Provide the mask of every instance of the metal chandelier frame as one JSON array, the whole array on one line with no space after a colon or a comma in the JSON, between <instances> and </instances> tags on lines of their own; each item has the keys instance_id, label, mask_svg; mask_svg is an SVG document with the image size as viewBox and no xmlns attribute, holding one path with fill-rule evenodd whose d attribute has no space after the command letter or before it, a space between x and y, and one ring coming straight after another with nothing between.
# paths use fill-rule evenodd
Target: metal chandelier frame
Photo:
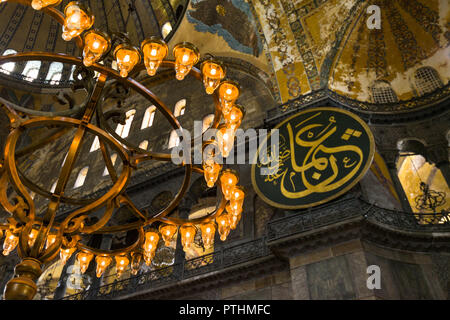
<instances>
[{"instance_id":1,"label":"metal chandelier frame","mask_svg":"<svg viewBox=\"0 0 450 320\"><path fill-rule=\"evenodd\" d=\"M188 189L192 172L203 173L203 168L184 162L180 165L185 168L184 180L176 195L165 208L150 217L147 211L142 211L135 206L125 191L133 170L141 163L148 160L171 161L171 154L146 151L137 147L116 134L107 123L102 109L103 91L107 80L114 80L135 91L153 104L164 116L174 129L182 129L180 123L170 110L153 92L131 77L122 78L118 72L102 64L95 63L86 69L97 71L99 75L85 105L81 119L64 116L36 116L29 113L25 119L11 107L2 105L10 120L10 131L4 147L3 160L0 170L0 202L11 217L8 218L9 224L0 225L0 230L8 230L19 237L17 249L22 261L15 267L15 276L5 287L4 298L9 299L31 299L36 291L36 281L42 272L41 267L55 259L62 248L73 248L99 256L116 256L141 251L144 240L144 228L149 227L156 222L178 226L202 224L210 222L223 213L228 202L222 194L215 211L201 218L190 220L185 220L168 216L178 205ZM106 193L96 199L76 199L65 196L64 191L81 149L82 143L88 132L99 138L100 149L113 185ZM18 167L16 160L59 138L70 129L76 129L53 193L45 190L25 177ZM113 250L107 250L90 247L79 241L82 235L116 233L138 229L138 239L129 247ZM44 52L30 52L0 56L0 64L34 60L57 62L84 67L83 60L70 55ZM42 126L61 126L60 130L55 130L21 150L16 150L18 139L25 130ZM139 221L113 226L107 226L113 215L114 210L123 205L127 206ZM57 210L62 202L81 206L59 222L55 221ZM50 200L43 213L38 216L34 202L28 190ZM218 128L222 115L219 97L217 91L212 95L215 106L215 114L211 128ZM41 10L63 25L65 16L53 7L46 7ZM115 170L107 145L117 153L123 164L120 174ZM102 217L92 225L86 224L91 214L106 206ZM16 203L10 203L7 194L8 182L12 185L17 194ZM29 236L33 227L39 229L33 245L29 246ZM192 67L189 74L202 81L202 73L198 68ZM173 68L176 62L164 59L160 67ZM56 234L56 241L47 247L46 240L50 233ZM32 0L10 0L6 1L30 6ZM78 35L74 40L79 48L83 50L83 39ZM141 62L133 71L140 72L146 67ZM95 114L99 127L91 123Z\"/></svg>"}]
</instances>

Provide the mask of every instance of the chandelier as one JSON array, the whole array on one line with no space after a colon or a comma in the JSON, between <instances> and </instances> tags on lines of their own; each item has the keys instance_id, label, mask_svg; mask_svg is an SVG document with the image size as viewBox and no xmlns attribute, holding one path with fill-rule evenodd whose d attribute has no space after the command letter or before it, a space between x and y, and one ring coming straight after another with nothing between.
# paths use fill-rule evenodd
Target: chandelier
<instances>
[{"instance_id":1,"label":"chandelier","mask_svg":"<svg viewBox=\"0 0 450 320\"><path fill-rule=\"evenodd\" d=\"M4 299L33 299L37 290L36 281L41 274L43 267L59 257L64 264L75 253L82 273L86 272L90 263L95 263L97 278L109 267L115 267L119 277L128 267L135 276L144 262L150 266L161 237L167 246L178 232L181 237L181 242L185 252L193 243L196 233L200 231L204 247L212 247L216 230L223 242L231 230L236 227L241 217L245 192L238 184L239 180L237 173L230 169L223 169L217 156L226 157L233 146L235 133L241 122L245 112L244 108L235 103L240 93L239 84L230 80L225 80L226 68L213 57L206 58L199 69L193 66L200 60L200 53L194 45L184 42L173 47L174 60L167 60L169 49L164 41L153 37L142 42L140 49L135 47L124 37L111 37L102 31L91 29L95 18L91 11L78 2L72 1L65 7L64 14L54 8L62 0L8 0L41 10L62 24L62 38L67 41L74 40L82 52L82 58L61 54L42 52L19 53L0 57L0 63L38 60L76 65L77 69L95 71L98 75L86 89L89 93L87 101L83 106L81 117L53 116L35 116L22 111L18 113L13 107L2 105L10 120L10 132L6 141L1 165L0 202L9 215L7 224L0 225L0 233L4 233L3 254L8 255L16 248L21 261L16 267L14 277L5 285ZM218 130L216 136L202 143L202 163L197 166L184 161L179 165L185 168L184 180L178 192L166 207L154 214L136 207L125 191L133 170L141 163L149 160L171 161L171 154L146 151L121 138L109 127L102 109L103 90L107 80L133 90L151 102L164 116L175 130L181 130L180 124L168 107L143 85L128 75L132 72L137 73L145 68L149 76L154 76L159 68L174 68L177 79L181 81L189 74L202 82L206 93L212 96L215 106L214 120L210 128ZM102 155L113 186L103 195L95 199L78 199L65 196L65 189L76 159L80 157L80 147L88 133L98 138ZM16 157L26 155L60 137L65 130L76 130L55 187L53 191L48 191L24 177L17 164ZM217 184L220 191L215 211L201 218L186 221L169 215L176 208L187 191L193 171L202 174L210 188ZM95 234L112 234L131 230L138 230L138 239L126 248L107 250L95 248L84 243L84 237ZM62 127L19 151L15 148L23 131L37 127ZM124 205L137 217L137 221L111 226L114 211ZM66 215L62 221L56 221L56 213L62 202L80 207ZM44 209L37 212L30 190L49 200ZM110 157L110 149L115 151L122 162L122 171L117 173ZM100 209L105 209L103 214L95 223L89 218ZM17 194L14 199L8 199L7 190L9 184ZM116 67L108 66L107 56L111 54ZM97 123L93 124L94 115L98 116Z\"/></svg>"}]
</instances>

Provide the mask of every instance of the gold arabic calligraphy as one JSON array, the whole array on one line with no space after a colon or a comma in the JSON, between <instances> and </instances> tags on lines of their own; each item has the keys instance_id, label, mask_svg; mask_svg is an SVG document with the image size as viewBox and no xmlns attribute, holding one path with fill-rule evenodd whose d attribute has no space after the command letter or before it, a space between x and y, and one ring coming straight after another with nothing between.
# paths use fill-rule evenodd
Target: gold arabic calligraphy
<instances>
[{"instance_id":1,"label":"gold arabic calligraphy","mask_svg":"<svg viewBox=\"0 0 450 320\"><path fill-rule=\"evenodd\" d=\"M340 146L328 147L324 143L338 131L338 125L334 116L329 116L327 124L319 123L310 123L322 113L319 112L296 125L294 130L290 122L286 125L288 140L280 133L280 140L279 155L274 154L274 147L268 148L268 155L265 160L258 163L258 167L267 166L270 174L265 178L265 182L276 184L281 177L280 191L286 198L293 199L304 197L313 193L323 193L337 189L345 184L357 174L363 162L363 151L357 146L346 143ZM301 163L297 163L296 153L300 149L307 153ZM347 140L352 136L348 134L348 137L342 140ZM315 183L309 180L312 179L320 182ZM298 132L293 131L299 127Z\"/></svg>"}]
</instances>

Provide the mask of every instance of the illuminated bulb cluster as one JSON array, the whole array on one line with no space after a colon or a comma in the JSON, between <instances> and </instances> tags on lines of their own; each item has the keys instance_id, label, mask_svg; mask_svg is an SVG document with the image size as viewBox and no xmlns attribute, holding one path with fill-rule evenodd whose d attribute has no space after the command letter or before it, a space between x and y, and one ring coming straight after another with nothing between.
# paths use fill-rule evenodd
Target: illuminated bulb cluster
<instances>
[{"instance_id":1,"label":"illuminated bulb cluster","mask_svg":"<svg viewBox=\"0 0 450 320\"><path fill-rule=\"evenodd\" d=\"M81 3L76 1L72 1L66 6L64 11L65 17L63 26L62 31L63 29L62 38L66 41L70 41L75 37L79 36L82 32L91 28L94 22L95 18L92 14L89 9L85 8Z\"/></svg>"},{"instance_id":2,"label":"illuminated bulb cluster","mask_svg":"<svg viewBox=\"0 0 450 320\"><path fill-rule=\"evenodd\" d=\"M228 169L221 173L222 167L215 159L216 155L228 156L233 147L236 131L239 127L245 114L244 108L236 103L240 93L239 85L235 82L228 80L223 81L226 75L226 69L221 63L213 58L207 58L201 65L200 69L205 90L207 94L217 94L224 123L219 126L216 138L208 143L214 145L213 151L204 151L203 164L204 177L208 186L213 187L218 179L224 197L228 202L224 212L213 220L199 225L204 246L207 250L213 246L215 231L219 232L221 240L225 241L231 230L235 229L241 218L245 193L243 189L237 185L239 179L236 173ZM88 67L100 61L111 50L111 40L108 35L97 30L89 30L93 25L95 19L89 8L84 7L79 1L72 1L65 8L62 38L67 41L79 36L84 32L83 63ZM152 37L141 42L141 51L127 42L121 43L113 50L115 70L119 70L120 76L127 77L142 59L149 76L154 76L169 52L168 46L163 40ZM143 259L148 266L154 258L160 237L164 240L165 246L170 246L178 230L178 226L174 224L161 224L158 229L159 233L152 231L145 232L145 240L141 248L131 254L131 263L130 268L133 275L137 274ZM184 80L194 66L201 58L198 49L192 44L185 41L174 46L173 50L174 64L177 80ZM184 252L188 250L194 241L197 229L193 224L187 223L179 227L182 245ZM7 229L3 246L3 254L8 255L18 244L19 238ZM113 259L109 256L99 255L95 257L97 277L100 277L111 264ZM94 257L92 253L80 251L76 256L82 273L85 273ZM125 271L130 262L129 257L125 255L115 256L116 269L119 276ZM40 10L46 7L59 5L62 0L32 0L31 5L35 10ZM76 246L68 248L61 247L60 252L61 263L65 264L76 251ZM37 230L32 229L28 237L28 245L32 247L37 237ZM56 234L50 234L47 238L45 246L48 248L58 240Z\"/></svg>"},{"instance_id":3,"label":"illuminated bulb cluster","mask_svg":"<svg viewBox=\"0 0 450 320\"><path fill-rule=\"evenodd\" d=\"M40 10L45 7L50 6L55 6L61 3L62 0L32 0L31 4L32 8L36 10Z\"/></svg>"},{"instance_id":4,"label":"illuminated bulb cluster","mask_svg":"<svg viewBox=\"0 0 450 320\"><path fill-rule=\"evenodd\" d=\"M243 187L237 185L239 178L236 172L230 169L226 169L221 175L219 179L223 196L229 202L224 209L227 211L215 219L218 226L218 230L222 241L225 241L230 231L236 228L241 218L241 214L243 210L243 205L245 194Z\"/></svg>"},{"instance_id":5,"label":"illuminated bulb cluster","mask_svg":"<svg viewBox=\"0 0 450 320\"><path fill-rule=\"evenodd\" d=\"M102 275L112 262L112 258L108 256L104 255L100 255L95 257L96 267L96 276L101 277ZM86 252L80 251L76 256L76 260L78 261L80 268L82 274L84 274L87 270L91 261L93 260L94 254ZM115 257L116 267L117 276L120 277L127 268L130 261L126 255L120 255ZM61 249L60 254L64 264L69 258L75 250L75 247L70 249Z\"/></svg>"},{"instance_id":6,"label":"illuminated bulb cluster","mask_svg":"<svg viewBox=\"0 0 450 320\"><path fill-rule=\"evenodd\" d=\"M245 114L245 110L242 106L235 104L236 101L239 96L240 92L238 84L232 81L228 80L221 83L218 88L219 96L219 100L221 104L222 112L225 121L226 122L219 126L217 134L217 140L223 157L227 157L234 146L234 142L236 131L239 127Z\"/></svg>"}]
</instances>

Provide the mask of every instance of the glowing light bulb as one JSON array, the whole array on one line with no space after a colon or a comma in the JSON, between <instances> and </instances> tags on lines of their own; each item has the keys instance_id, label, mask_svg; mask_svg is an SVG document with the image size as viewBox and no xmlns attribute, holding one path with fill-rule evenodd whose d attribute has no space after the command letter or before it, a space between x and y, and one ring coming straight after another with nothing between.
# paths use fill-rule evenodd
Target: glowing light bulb
<instances>
[{"instance_id":1,"label":"glowing light bulb","mask_svg":"<svg viewBox=\"0 0 450 320\"><path fill-rule=\"evenodd\" d=\"M191 244L193 243L196 231L195 227L191 225L184 225L180 227L181 239L181 240L184 252L185 251L190 248Z\"/></svg>"},{"instance_id":2,"label":"glowing light bulb","mask_svg":"<svg viewBox=\"0 0 450 320\"><path fill-rule=\"evenodd\" d=\"M214 92L220 84L220 82L225 76L225 69L219 62L212 59L207 59L202 63L201 68L203 79L204 86L207 94L213 94Z\"/></svg>"},{"instance_id":3,"label":"glowing light bulb","mask_svg":"<svg viewBox=\"0 0 450 320\"><path fill-rule=\"evenodd\" d=\"M162 237L165 242L165 246L170 246L172 240L178 229L176 225L168 224L162 224L159 228L160 234L161 232Z\"/></svg>"},{"instance_id":4,"label":"glowing light bulb","mask_svg":"<svg viewBox=\"0 0 450 320\"><path fill-rule=\"evenodd\" d=\"M129 263L129 259L125 256L117 256L115 257L116 263L116 268L117 276L120 277L125 270Z\"/></svg>"},{"instance_id":5,"label":"glowing light bulb","mask_svg":"<svg viewBox=\"0 0 450 320\"><path fill-rule=\"evenodd\" d=\"M114 55L121 77L127 77L132 70L141 59L140 53L139 53L138 49L127 44L118 45L114 51Z\"/></svg>"},{"instance_id":6,"label":"glowing light bulb","mask_svg":"<svg viewBox=\"0 0 450 320\"><path fill-rule=\"evenodd\" d=\"M231 129L235 131L240 126L242 121L245 114L245 108L240 105L234 104L236 105L233 105L228 114L224 114L224 119L227 126Z\"/></svg>"},{"instance_id":7,"label":"glowing light bulb","mask_svg":"<svg viewBox=\"0 0 450 320\"><path fill-rule=\"evenodd\" d=\"M75 13L71 15L70 18L70 22L74 24L78 24L81 18L79 13Z\"/></svg>"},{"instance_id":8,"label":"glowing light bulb","mask_svg":"<svg viewBox=\"0 0 450 320\"><path fill-rule=\"evenodd\" d=\"M32 229L29 234L28 239L28 245L30 248L34 245L38 232L36 229Z\"/></svg>"},{"instance_id":9,"label":"glowing light bulb","mask_svg":"<svg viewBox=\"0 0 450 320\"><path fill-rule=\"evenodd\" d=\"M221 124L223 125L220 125L216 134L218 146L220 151L221 151L223 157L227 158L234 145L235 131L232 129L226 124Z\"/></svg>"},{"instance_id":10,"label":"glowing light bulb","mask_svg":"<svg viewBox=\"0 0 450 320\"><path fill-rule=\"evenodd\" d=\"M92 253L80 252L79 252L76 257L79 263L81 272L83 274L85 273L89 266L90 261L92 260L94 256Z\"/></svg>"},{"instance_id":11,"label":"glowing light bulb","mask_svg":"<svg viewBox=\"0 0 450 320\"><path fill-rule=\"evenodd\" d=\"M168 53L168 47L166 43L162 40L155 37L150 37L152 38L142 41L141 47L144 57L144 63L146 67L148 75L152 76L156 74L157 70L164 59Z\"/></svg>"},{"instance_id":12,"label":"glowing light bulb","mask_svg":"<svg viewBox=\"0 0 450 320\"><path fill-rule=\"evenodd\" d=\"M227 80L228 81L224 81L219 85L218 89L219 93L219 100L221 104L223 114L226 115L230 112L235 102L239 96L240 94L240 90L238 84L235 82Z\"/></svg>"},{"instance_id":13,"label":"glowing light bulb","mask_svg":"<svg viewBox=\"0 0 450 320\"><path fill-rule=\"evenodd\" d=\"M52 6L58 5L61 1L62 0L32 0L31 4L32 8L36 10L40 10L45 7L53 5ZM2 2L6 2L8 0L2 0L0 3Z\"/></svg>"},{"instance_id":14,"label":"glowing light bulb","mask_svg":"<svg viewBox=\"0 0 450 320\"><path fill-rule=\"evenodd\" d=\"M63 31L62 36L65 41L69 41L73 38L79 35L84 31L92 27L95 19L90 10L86 8L77 1L72 1L66 6L64 11L65 15L63 26Z\"/></svg>"},{"instance_id":15,"label":"glowing light bulb","mask_svg":"<svg viewBox=\"0 0 450 320\"><path fill-rule=\"evenodd\" d=\"M60 251L60 259L63 265L66 263L71 256L76 250L76 249L74 246L73 248L69 248L65 249L61 248Z\"/></svg>"},{"instance_id":16,"label":"glowing light bulb","mask_svg":"<svg viewBox=\"0 0 450 320\"><path fill-rule=\"evenodd\" d=\"M110 49L111 41L108 35L105 34L100 31L95 30L91 30L84 34L84 42L85 44L83 50L83 58L84 56L83 62L85 66L91 66L95 62L99 61L104 54Z\"/></svg>"},{"instance_id":17,"label":"glowing light bulb","mask_svg":"<svg viewBox=\"0 0 450 320\"><path fill-rule=\"evenodd\" d=\"M231 196L232 189L235 187L239 180L237 173L230 169L226 169L222 174L220 177L220 181L222 193L224 196L225 200L230 200Z\"/></svg>"},{"instance_id":18,"label":"glowing light bulb","mask_svg":"<svg viewBox=\"0 0 450 320\"><path fill-rule=\"evenodd\" d=\"M131 255L131 274L133 275L137 275L137 273L138 273L142 263L142 254L138 252L132 252Z\"/></svg>"},{"instance_id":19,"label":"glowing light bulb","mask_svg":"<svg viewBox=\"0 0 450 320\"><path fill-rule=\"evenodd\" d=\"M15 249L19 241L19 239L17 236L13 235L11 231L9 230L7 230L5 234L5 239L3 245L3 255L7 256L8 255Z\"/></svg>"},{"instance_id":20,"label":"glowing light bulb","mask_svg":"<svg viewBox=\"0 0 450 320\"><path fill-rule=\"evenodd\" d=\"M202 235L202 239L204 247L207 249L211 248L213 244L214 240L214 236L216 229L215 224L213 223L207 223L200 225L200 227Z\"/></svg>"},{"instance_id":21,"label":"glowing light bulb","mask_svg":"<svg viewBox=\"0 0 450 320\"><path fill-rule=\"evenodd\" d=\"M96 275L98 278L101 277L101 276L112 261L112 260L110 257L106 256L97 256L95 260L96 260Z\"/></svg>"},{"instance_id":22,"label":"glowing light bulb","mask_svg":"<svg viewBox=\"0 0 450 320\"><path fill-rule=\"evenodd\" d=\"M189 43L183 42L175 46L173 50L173 54L175 58L175 64L176 78L179 80L183 80L200 58L200 55L197 48L193 45Z\"/></svg>"},{"instance_id":23,"label":"glowing light bulb","mask_svg":"<svg viewBox=\"0 0 450 320\"><path fill-rule=\"evenodd\" d=\"M225 241L227 237L230 232L230 224L229 217L227 214L223 214L216 218L216 222L218 225L218 230L220 237L221 241Z\"/></svg>"}]
</instances>

